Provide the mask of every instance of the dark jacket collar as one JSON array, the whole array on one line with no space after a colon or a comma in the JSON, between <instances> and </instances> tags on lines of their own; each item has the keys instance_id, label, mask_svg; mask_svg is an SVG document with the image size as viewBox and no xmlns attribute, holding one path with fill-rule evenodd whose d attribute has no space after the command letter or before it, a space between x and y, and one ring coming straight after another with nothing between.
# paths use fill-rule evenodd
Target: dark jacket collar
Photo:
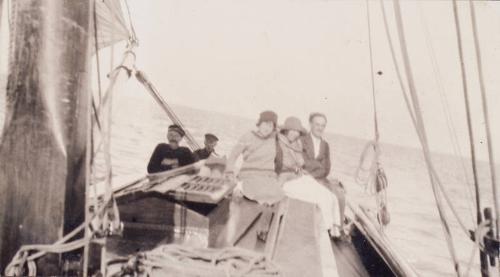
<instances>
[{"instance_id":1,"label":"dark jacket collar","mask_svg":"<svg viewBox=\"0 0 500 277\"><path fill-rule=\"evenodd\" d=\"M303 139L303 145L304 151L308 158L311 159L321 159L324 154L326 145L324 144L326 143L324 139L320 137L320 143L319 152L317 156L318 157L315 157L313 140L312 136L314 136L310 133L308 133Z\"/></svg>"}]
</instances>

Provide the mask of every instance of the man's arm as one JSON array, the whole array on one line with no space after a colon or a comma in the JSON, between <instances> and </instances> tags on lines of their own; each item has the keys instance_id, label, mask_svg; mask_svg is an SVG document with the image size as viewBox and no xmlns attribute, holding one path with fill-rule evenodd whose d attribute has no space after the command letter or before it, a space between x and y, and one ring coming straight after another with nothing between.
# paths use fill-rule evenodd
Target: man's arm
<instances>
[{"instance_id":1,"label":"man's arm","mask_svg":"<svg viewBox=\"0 0 500 277\"><path fill-rule=\"evenodd\" d=\"M195 162L197 162L202 159L200 157L199 155L200 149L193 151L192 155L194 159Z\"/></svg>"},{"instance_id":2,"label":"man's arm","mask_svg":"<svg viewBox=\"0 0 500 277\"><path fill-rule=\"evenodd\" d=\"M166 166L162 165L163 156L162 145L158 144L153 152L153 153L148 164L147 169L148 173L155 173L167 170L170 169Z\"/></svg>"},{"instance_id":3,"label":"man's arm","mask_svg":"<svg viewBox=\"0 0 500 277\"><path fill-rule=\"evenodd\" d=\"M197 161L195 154L188 148L186 148L185 155L184 160L185 158L185 164L183 165L188 165L193 163Z\"/></svg>"}]
</instances>

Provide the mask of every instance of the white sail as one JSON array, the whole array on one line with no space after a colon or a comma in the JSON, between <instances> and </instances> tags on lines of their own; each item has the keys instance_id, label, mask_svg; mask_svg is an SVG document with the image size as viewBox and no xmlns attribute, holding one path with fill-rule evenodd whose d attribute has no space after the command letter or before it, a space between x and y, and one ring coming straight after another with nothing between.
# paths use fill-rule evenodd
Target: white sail
<instances>
[{"instance_id":1,"label":"white sail","mask_svg":"<svg viewBox=\"0 0 500 277\"><path fill-rule=\"evenodd\" d=\"M128 23L125 18L125 13L120 0L95 0L95 12L94 17L96 24L93 28L92 38L97 40L97 49L108 47L118 42L126 40L133 36L127 25ZM97 30L97 36L94 34L95 30ZM93 49L96 48L95 43Z\"/></svg>"}]
</instances>

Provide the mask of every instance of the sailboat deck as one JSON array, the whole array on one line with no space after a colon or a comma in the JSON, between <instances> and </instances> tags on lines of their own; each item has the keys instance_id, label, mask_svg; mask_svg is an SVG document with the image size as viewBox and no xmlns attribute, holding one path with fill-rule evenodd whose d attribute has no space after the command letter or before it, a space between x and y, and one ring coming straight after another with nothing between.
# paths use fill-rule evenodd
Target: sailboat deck
<instances>
[{"instance_id":1,"label":"sailboat deck","mask_svg":"<svg viewBox=\"0 0 500 277\"><path fill-rule=\"evenodd\" d=\"M279 205L272 208L266 208L254 202L241 198L235 198L229 202L229 216L224 220L210 225L216 229L215 235L209 236L208 247L218 248L234 246L248 249L262 253L276 262L282 272L282 276L322 276L319 247L318 232L315 228L314 219L315 207L311 204L292 199L286 200L285 206ZM149 200L141 204L148 203L149 207L145 206L139 206L130 199L124 202L119 200L119 205L125 224L124 237L107 238L105 261L119 257L123 258L140 251L146 251L163 244L175 243L180 244L186 243L192 245L192 240L185 241L189 235L178 237L171 235L166 228L146 232L127 227L127 223L130 211L140 211L140 213L149 213L148 219L153 218L167 220L167 222L162 222L163 226L173 223L168 221L170 216L165 217L166 209L153 209L153 201ZM369 271L366 266L367 260L359 255L358 246L368 243L360 232L353 232L353 243L332 241L331 246L334 252L339 276L370 276ZM269 233L266 241L258 239L257 232L263 226L269 226ZM270 219L268 211L274 211L274 215ZM142 199L146 195L141 195L137 197ZM373 264L378 268L381 264ZM269 220L271 224L266 225Z\"/></svg>"}]
</instances>

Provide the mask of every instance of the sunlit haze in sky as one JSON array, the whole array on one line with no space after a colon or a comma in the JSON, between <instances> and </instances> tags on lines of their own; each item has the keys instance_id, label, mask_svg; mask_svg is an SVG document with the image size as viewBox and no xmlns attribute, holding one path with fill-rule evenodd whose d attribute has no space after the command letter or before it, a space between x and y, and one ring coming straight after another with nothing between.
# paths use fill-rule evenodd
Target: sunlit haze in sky
<instances>
[{"instance_id":1,"label":"sunlit haze in sky","mask_svg":"<svg viewBox=\"0 0 500 277\"><path fill-rule=\"evenodd\" d=\"M373 137L373 115L368 42L367 5L365 1L267 0L242 1L226 0L129 0L133 21L140 43L137 53L137 66L146 73L170 103L254 118L263 110L270 109L276 111L282 120L289 115L299 116L305 121L311 111L325 112L329 120L328 131L368 139ZM466 122L454 21L451 1L409 1L402 1L403 17L410 57L432 149L441 152L452 152L443 103L447 103L464 154L468 153ZM418 140L409 117L396 76L383 26L380 1L369 1L373 44L374 68L384 74L375 76L375 86L382 141L418 147ZM497 161L500 157L500 79L497 72L500 64L500 2L475 2L485 80ZM481 157L486 158L485 136L468 1L458 1L468 78L478 150ZM402 64L394 17L392 1L386 1L385 5L398 60Z\"/></svg>"}]
</instances>

